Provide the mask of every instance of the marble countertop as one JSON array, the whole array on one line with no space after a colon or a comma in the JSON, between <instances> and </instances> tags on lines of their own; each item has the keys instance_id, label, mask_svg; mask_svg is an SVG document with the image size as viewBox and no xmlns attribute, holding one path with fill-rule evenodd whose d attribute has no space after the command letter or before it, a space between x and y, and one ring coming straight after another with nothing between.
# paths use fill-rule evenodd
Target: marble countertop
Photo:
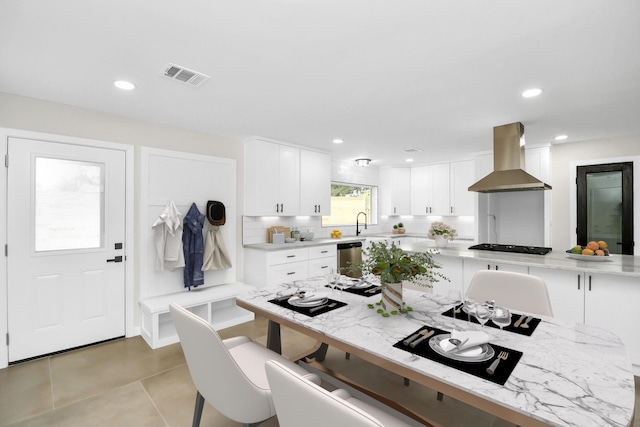
<instances>
[{"instance_id":1,"label":"marble countertop","mask_svg":"<svg viewBox=\"0 0 640 427\"><path fill-rule=\"evenodd\" d=\"M603 329L544 317L531 337L491 328L487 331L492 343L523 352L523 356L503 387L499 385L394 347L395 343L425 325L447 330L478 330L480 325L440 315L452 305L445 297L409 290L404 291L404 301L413 308L412 312L384 318L366 306L379 300L379 296L365 298L351 293L334 291L332 298L346 302L346 306L315 317L309 317L268 302L277 292L291 293L299 287L317 295L328 291L324 277L268 288L258 289L239 296L238 302L273 314L361 350L373 354L432 379L462 389L468 393L553 426L579 427L600 426L626 427L630 425L635 401L634 380L632 367L623 345L617 336Z\"/></svg>"},{"instance_id":2,"label":"marble countertop","mask_svg":"<svg viewBox=\"0 0 640 427\"><path fill-rule=\"evenodd\" d=\"M292 243L276 244L267 243L249 244L244 245L244 248L257 249L259 250L270 251L289 250L293 248L297 248L319 246L323 245L359 242L363 242L368 238L362 236L344 237L338 239L328 238L319 238L308 241L297 241Z\"/></svg>"}]
</instances>

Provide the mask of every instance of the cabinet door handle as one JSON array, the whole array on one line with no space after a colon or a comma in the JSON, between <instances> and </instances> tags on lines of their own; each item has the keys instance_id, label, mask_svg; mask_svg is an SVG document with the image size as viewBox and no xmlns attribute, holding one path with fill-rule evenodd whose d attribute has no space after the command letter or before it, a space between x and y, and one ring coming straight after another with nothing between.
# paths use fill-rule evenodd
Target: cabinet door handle
<instances>
[{"instance_id":1,"label":"cabinet door handle","mask_svg":"<svg viewBox=\"0 0 640 427\"><path fill-rule=\"evenodd\" d=\"M589 291L593 290L592 289L591 287L592 281L592 277L593 276L589 275Z\"/></svg>"},{"instance_id":2,"label":"cabinet door handle","mask_svg":"<svg viewBox=\"0 0 640 427\"><path fill-rule=\"evenodd\" d=\"M324 250L320 252L322 253L325 254L323 253L328 253L328 250Z\"/></svg>"},{"instance_id":3,"label":"cabinet door handle","mask_svg":"<svg viewBox=\"0 0 640 427\"><path fill-rule=\"evenodd\" d=\"M319 204L320 205L316 205L318 206L318 210L317 213L320 213L321 211L321 205Z\"/></svg>"},{"instance_id":4,"label":"cabinet door handle","mask_svg":"<svg viewBox=\"0 0 640 427\"><path fill-rule=\"evenodd\" d=\"M279 213L279 206L280 205L276 204L276 213Z\"/></svg>"},{"instance_id":5,"label":"cabinet door handle","mask_svg":"<svg viewBox=\"0 0 640 427\"><path fill-rule=\"evenodd\" d=\"M280 207L280 213L283 213L284 212L283 205L281 202Z\"/></svg>"},{"instance_id":6,"label":"cabinet door handle","mask_svg":"<svg viewBox=\"0 0 640 427\"><path fill-rule=\"evenodd\" d=\"M287 255L287 258L294 258L297 256L295 255Z\"/></svg>"},{"instance_id":7,"label":"cabinet door handle","mask_svg":"<svg viewBox=\"0 0 640 427\"><path fill-rule=\"evenodd\" d=\"M429 207L429 213L432 213L432 207Z\"/></svg>"},{"instance_id":8,"label":"cabinet door handle","mask_svg":"<svg viewBox=\"0 0 640 427\"><path fill-rule=\"evenodd\" d=\"M453 213L453 208L454 207L450 206L450 213Z\"/></svg>"},{"instance_id":9,"label":"cabinet door handle","mask_svg":"<svg viewBox=\"0 0 640 427\"><path fill-rule=\"evenodd\" d=\"M495 267L496 272L498 269L499 269L497 264Z\"/></svg>"},{"instance_id":10,"label":"cabinet door handle","mask_svg":"<svg viewBox=\"0 0 640 427\"><path fill-rule=\"evenodd\" d=\"M487 264L487 270L490 270L490 264Z\"/></svg>"},{"instance_id":11,"label":"cabinet door handle","mask_svg":"<svg viewBox=\"0 0 640 427\"><path fill-rule=\"evenodd\" d=\"M289 275L294 275L297 273L293 272L289 272L285 274Z\"/></svg>"},{"instance_id":12,"label":"cabinet door handle","mask_svg":"<svg viewBox=\"0 0 640 427\"><path fill-rule=\"evenodd\" d=\"M577 276L578 280L578 290L582 289L581 288L581 275L579 275Z\"/></svg>"}]
</instances>

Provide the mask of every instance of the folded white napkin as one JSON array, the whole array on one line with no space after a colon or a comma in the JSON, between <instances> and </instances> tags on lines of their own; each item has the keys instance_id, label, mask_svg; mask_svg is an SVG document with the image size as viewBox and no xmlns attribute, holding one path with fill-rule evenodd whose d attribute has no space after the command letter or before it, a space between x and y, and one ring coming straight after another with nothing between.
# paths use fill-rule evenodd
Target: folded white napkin
<instances>
[{"instance_id":1,"label":"folded white napkin","mask_svg":"<svg viewBox=\"0 0 640 427\"><path fill-rule=\"evenodd\" d=\"M489 336L483 331L459 331L453 330L451 333L451 339L457 339L464 344L461 344L458 353L460 353L464 350L471 349L487 343L489 342ZM441 347L445 351L449 351L457 347L448 340L450 339L446 339L439 342Z\"/></svg>"}]
</instances>

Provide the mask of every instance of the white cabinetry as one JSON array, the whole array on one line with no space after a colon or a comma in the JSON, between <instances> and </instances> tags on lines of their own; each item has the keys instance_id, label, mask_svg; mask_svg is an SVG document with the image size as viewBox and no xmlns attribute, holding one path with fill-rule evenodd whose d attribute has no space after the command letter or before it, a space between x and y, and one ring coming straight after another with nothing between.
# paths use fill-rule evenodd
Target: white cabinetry
<instances>
[{"instance_id":1,"label":"white cabinetry","mask_svg":"<svg viewBox=\"0 0 640 427\"><path fill-rule=\"evenodd\" d=\"M407 215L411 214L411 168L386 168L380 170L380 211L382 215Z\"/></svg>"},{"instance_id":2,"label":"white cabinetry","mask_svg":"<svg viewBox=\"0 0 640 427\"><path fill-rule=\"evenodd\" d=\"M297 148L257 139L245 142L245 214L250 216L273 215L288 216L297 215L300 210L300 152Z\"/></svg>"},{"instance_id":3,"label":"white cabinetry","mask_svg":"<svg viewBox=\"0 0 640 427\"><path fill-rule=\"evenodd\" d=\"M331 162L328 154L308 150L300 149L300 215L317 216L330 215L331 191Z\"/></svg>"},{"instance_id":4,"label":"white cabinetry","mask_svg":"<svg viewBox=\"0 0 640 427\"><path fill-rule=\"evenodd\" d=\"M471 161L450 162L450 215L471 216L475 215L475 201L473 192L468 191L468 187L475 182L475 163L472 159Z\"/></svg>"},{"instance_id":5,"label":"white cabinetry","mask_svg":"<svg viewBox=\"0 0 640 427\"><path fill-rule=\"evenodd\" d=\"M463 290L465 293L475 273L481 270L496 270L507 271L525 274L529 274L529 267L525 265L521 265L504 263L498 263L490 261L485 261L466 258L464 262L463 272L464 288Z\"/></svg>"},{"instance_id":6,"label":"white cabinetry","mask_svg":"<svg viewBox=\"0 0 640 427\"><path fill-rule=\"evenodd\" d=\"M436 215L440 216L459 215L474 215L475 209L474 194L468 191L468 187L475 182L475 161L461 161L457 162L415 167L411 169L411 214L416 215Z\"/></svg>"},{"instance_id":7,"label":"white cabinetry","mask_svg":"<svg viewBox=\"0 0 640 427\"><path fill-rule=\"evenodd\" d=\"M435 262L441 265L442 269L436 269L435 271L439 272L449 279L449 281L442 279L440 281L433 284L433 293L439 295L444 295L446 296L449 290L454 289L459 290L462 294L463 290L463 259L456 257L449 257L441 255L434 255L433 258Z\"/></svg>"},{"instance_id":8,"label":"white cabinetry","mask_svg":"<svg viewBox=\"0 0 640 427\"><path fill-rule=\"evenodd\" d=\"M253 248L245 248L245 282L249 284L260 288L320 275L324 275L329 268L337 266L337 245L332 244L307 247L287 248L280 250L267 251Z\"/></svg>"},{"instance_id":9,"label":"white cabinetry","mask_svg":"<svg viewBox=\"0 0 640 427\"><path fill-rule=\"evenodd\" d=\"M579 322L601 327L614 333L621 339L627 348L632 363L640 366L640 337L637 333L637 314L635 307L640 299L640 288L637 277L564 270L530 267L530 273L543 279L547 286L555 318Z\"/></svg>"},{"instance_id":10,"label":"white cabinetry","mask_svg":"<svg viewBox=\"0 0 640 427\"><path fill-rule=\"evenodd\" d=\"M174 302L209 322L216 329L222 329L255 319L253 313L237 306L235 302L235 297L254 288L238 282L198 289L193 291L186 291L145 298L140 300L141 314L141 335L153 350L179 341L177 333L169 311L169 304Z\"/></svg>"}]
</instances>

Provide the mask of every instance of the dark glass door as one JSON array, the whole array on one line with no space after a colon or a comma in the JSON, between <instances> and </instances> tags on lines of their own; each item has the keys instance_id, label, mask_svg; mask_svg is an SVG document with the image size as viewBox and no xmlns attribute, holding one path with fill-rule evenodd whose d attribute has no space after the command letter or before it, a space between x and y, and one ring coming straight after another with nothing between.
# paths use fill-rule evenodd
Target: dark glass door
<instances>
[{"instance_id":1,"label":"dark glass door","mask_svg":"<svg viewBox=\"0 0 640 427\"><path fill-rule=\"evenodd\" d=\"M633 226L633 162L607 164L583 166L577 167L577 243L584 245L590 241L606 241L611 254L634 255Z\"/></svg>"}]
</instances>

